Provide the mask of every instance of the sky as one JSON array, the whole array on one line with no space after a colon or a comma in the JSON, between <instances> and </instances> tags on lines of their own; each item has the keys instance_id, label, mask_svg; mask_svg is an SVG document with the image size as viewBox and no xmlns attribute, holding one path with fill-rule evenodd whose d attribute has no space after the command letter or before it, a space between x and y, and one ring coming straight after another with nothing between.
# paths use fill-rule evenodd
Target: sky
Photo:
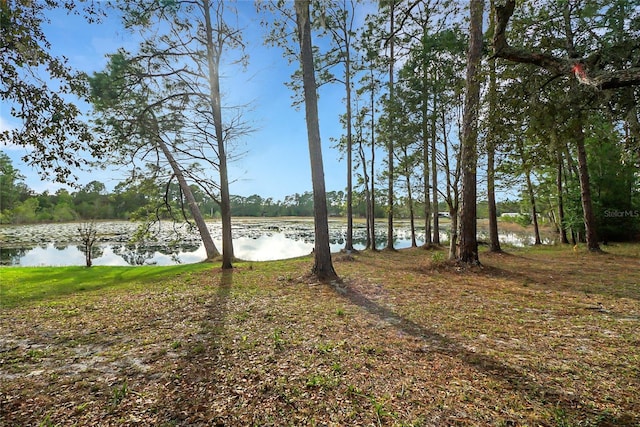
<instances>
[{"instance_id":1,"label":"sky","mask_svg":"<svg viewBox=\"0 0 640 427\"><path fill-rule=\"evenodd\" d=\"M263 45L265 29L260 26L260 19L252 0L238 2L240 26L244 28L243 37L246 43L249 62L245 71L238 67L224 67L221 84L223 95L236 102L250 105L245 117L255 130L241 141L239 150L246 154L230 165L230 194L245 196L255 194L280 200L288 195L310 191L312 187L304 108L296 109L292 106L292 91L283 84L288 81L297 64L289 65L280 48ZM63 12L53 12L48 16L51 21L44 29L54 55L65 55L71 67L91 74L103 70L107 63L106 55L114 52L121 46L135 52L137 44L131 34L122 29L118 18L110 15L100 24L89 24L80 16L70 16ZM326 189L330 191L344 190L346 186L346 163L337 149L332 147L331 138L337 138L345 132L339 122L339 114L344 112L344 86L336 85L324 85L320 90L319 109ZM64 185L40 179L38 171L24 164L20 159L27 151L22 147L2 146L0 149L9 155L15 167L20 170L27 185L38 194L44 191L54 192L61 188L69 188ZM126 176L124 171L94 169L90 171L75 171L81 185L97 180L103 182L109 191ZM21 125L9 114L9 105L0 103L0 130ZM367 10L376 10L372 3L363 5L362 14Z\"/></svg>"}]
</instances>

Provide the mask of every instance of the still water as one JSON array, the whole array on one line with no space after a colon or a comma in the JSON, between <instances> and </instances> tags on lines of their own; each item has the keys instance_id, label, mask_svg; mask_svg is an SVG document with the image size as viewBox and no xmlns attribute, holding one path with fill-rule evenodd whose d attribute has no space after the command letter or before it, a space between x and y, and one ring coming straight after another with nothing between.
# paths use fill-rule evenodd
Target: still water
<instances>
[{"instance_id":1,"label":"still water","mask_svg":"<svg viewBox=\"0 0 640 427\"><path fill-rule=\"evenodd\" d=\"M138 224L129 222L100 222L95 225L99 236L92 254L93 265L168 265L199 262L205 259L205 251L196 229L170 223L155 224L147 241L132 243L129 238L136 232ZM51 266L84 265L85 259L78 233L79 223L0 226L0 261L1 265L37 266ZM313 220L307 219L256 219L235 219L233 226L233 241L235 256L240 259L258 261L292 258L309 254L314 246ZM330 225L330 243L332 252L336 252L343 248L346 225L343 220L331 220ZM411 246L409 223L398 221L394 233L394 247L399 249ZM500 236L501 242L517 246L533 244L533 238L528 232L518 233L507 233ZM365 231L363 224L354 224L354 248L363 250ZM221 222L210 222L208 225L216 246L221 249ZM376 246L380 248L386 246L386 227L379 225ZM424 228L418 228L416 238L418 246L424 244ZM441 230L441 241L448 241L448 229ZM479 239L486 239L480 230Z\"/></svg>"}]
</instances>

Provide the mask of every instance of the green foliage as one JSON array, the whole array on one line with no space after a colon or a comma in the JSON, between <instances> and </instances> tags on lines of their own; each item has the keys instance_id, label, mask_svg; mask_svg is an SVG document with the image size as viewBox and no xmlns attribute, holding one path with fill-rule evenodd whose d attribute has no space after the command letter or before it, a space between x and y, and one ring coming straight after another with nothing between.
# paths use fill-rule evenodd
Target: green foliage
<instances>
[{"instance_id":1,"label":"green foliage","mask_svg":"<svg viewBox=\"0 0 640 427\"><path fill-rule=\"evenodd\" d=\"M14 213L10 211L6 211L4 212L0 212L0 224L9 224L14 222L13 214Z\"/></svg>"},{"instance_id":2,"label":"green foliage","mask_svg":"<svg viewBox=\"0 0 640 427\"><path fill-rule=\"evenodd\" d=\"M640 179L637 175L637 166L624 158L624 144L622 138L609 122L598 116L594 116L590 122L587 132L586 144L588 151L589 168L591 177L591 184L599 236L604 240L613 240L618 241L634 239L640 231L640 204L638 204L640 193L639 189Z\"/></svg>"},{"instance_id":3,"label":"green foliage","mask_svg":"<svg viewBox=\"0 0 640 427\"><path fill-rule=\"evenodd\" d=\"M436 251L432 253L431 258L431 266L434 268L438 268L443 266L446 262L445 256L444 252L440 251Z\"/></svg>"},{"instance_id":4,"label":"green foliage","mask_svg":"<svg viewBox=\"0 0 640 427\"><path fill-rule=\"evenodd\" d=\"M574 73L549 73L549 68L533 68L529 65L498 62L499 77L505 83L500 86L500 112L496 115L501 140L498 147L504 152L500 167L504 184L509 187L522 185L523 177L528 172L534 181L536 206L543 215L552 214L557 217L559 199L556 181L558 165L562 172L564 219L560 226L582 237L585 229L579 178L577 144L580 134L584 132L593 209L595 214L597 234L604 239L627 239L637 233L637 219L632 215L616 219L614 213L634 212L637 191L630 171L637 167L637 144L638 134L637 117L638 91L626 89L600 91L575 79ZM579 58L590 77L626 69L637 62L636 42L640 34L640 2L624 0L609 1L589 0L576 7L570 2L552 2L536 4L528 1L518 4L510 22L509 43L523 52L549 52L560 57ZM627 128L627 136L621 135L621 130ZM599 28L597 37L591 28Z\"/></svg>"},{"instance_id":5,"label":"green foliage","mask_svg":"<svg viewBox=\"0 0 640 427\"><path fill-rule=\"evenodd\" d=\"M0 140L34 147L32 163L45 166L59 163L54 175L60 180L77 160L81 145L100 152L102 148L87 143L93 138L76 118L77 109L67 101L70 95L87 95L99 114L95 130L110 132L102 141L125 161L158 133L150 130L149 106L167 95L163 108L153 109L162 130L176 132L175 144L186 142L180 133L189 121L179 112L201 107L198 97L181 96L181 79L166 75L158 85L168 89L153 93L154 72L181 70L164 61L153 36L139 51L149 64L120 49L109 57L108 67L87 79L51 55L42 26L49 10L66 8L80 13L84 3L40 0L29 2L2 2L2 101L17 108L17 118L28 124L21 131L3 131ZM567 91L569 75L552 78L543 70L497 61L496 70L499 80L497 126L502 185L510 190L520 187L524 171L531 171L537 206L544 216L558 209L555 191L555 150L564 147L565 217L562 226L580 233L584 230L579 187L575 170L574 136L567 124L577 110L583 111L596 220L600 235L607 239L624 239L636 236L640 227L636 212L640 209L634 152L638 142L629 114L638 103L637 90L601 93L579 85ZM398 17L406 13L417 26L401 29L394 43L406 55L396 75L395 100L383 93L387 82L378 78L386 71L388 58L378 50L381 40L388 40L389 2L382 2L379 13L369 17L360 35L348 34L361 42L353 44L354 78L360 112L362 138L366 145L374 135L378 144L394 140L397 170L407 178L404 191L397 185L394 213L407 217L411 202L404 195L411 188L418 209L422 195L419 159L425 134L435 128L436 139L440 145L447 127L454 125L462 88L467 38L457 9L429 1L431 8L406 10L403 3L393 3ZM177 184L168 181L165 170L143 167L108 195L102 183L92 182L73 193L30 195L5 153L0 154L0 223L16 223L102 219L148 219L173 218L182 212L182 198ZM589 67L623 68L637 61L637 41L640 29L639 0L589 0L576 7L566 2L545 3L517 2L509 36L513 46L565 53L568 47L563 20L566 12L574 31L573 52L563 56L590 59ZM153 35L156 23L173 16L176 31L196 31L194 9L178 13L180 2L165 0L151 4L140 1L119 3L127 24ZM289 195L282 201L253 196L232 198L231 211L234 216L313 216L312 192ZM327 35L359 5L344 4L345 11L332 2L312 6L312 20L316 30ZM278 43L290 37L284 48L290 61L297 61L298 47L285 19L270 22L269 42ZM192 187L202 213L217 218L221 212L213 196ZM344 215L347 206L343 191L327 193L328 215ZM364 192L353 194L353 215L365 216ZM292 9L285 2L275 2L261 7L291 17ZM327 54L325 63L346 58L317 45L315 53ZM376 193L376 218L390 210ZM498 212L519 212L521 207L498 203ZM333 79L336 68L325 68L321 78ZM446 120L433 124L427 120L444 112ZM367 100L370 89L379 102L371 107ZM485 203L479 202L477 216L486 217ZM369 120L379 123L373 136L369 128ZM52 84L60 84L62 95L51 92ZM620 129L630 129L624 141ZM209 93L206 80L201 93ZM597 39L590 28L599 28ZM448 19L440 22L439 12Z\"/></svg>"},{"instance_id":6,"label":"green foliage","mask_svg":"<svg viewBox=\"0 0 640 427\"><path fill-rule=\"evenodd\" d=\"M10 211L18 199L19 193L16 185L21 177L19 171L14 168L11 160L7 154L1 151L0 152L0 213Z\"/></svg>"},{"instance_id":7,"label":"green foliage","mask_svg":"<svg viewBox=\"0 0 640 427\"><path fill-rule=\"evenodd\" d=\"M476 217L480 219L481 218L488 218L489 214L488 213L488 202L485 200L481 200L483 201L478 201L476 209L477 209L476 213Z\"/></svg>"},{"instance_id":8,"label":"green foliage","mask_svg":"<svg viewBox=\"0 0 640 427\"><path fill-rule=\"evenodd\" d=\"M87 125L79 118L80 110L70 99L74 97L83 97L86 93L83 74L76 72L69 67L66 59L51 54L50 46L43 29L48 20L47 15L53 10L66 10L70 13L83 11L89 20L94 19L98 13L94 5L88 5L82 10L75 2L52 0L36 0L32 1L1 1L0 6L2 44L0 59L2 74L0 81L0 99L7 112L16 119L22 122L21 126L0 132L0 141L5 145L13 144L30 148L28 154L22 158L25 162L40 169L43 176L50 176L44 172L48 170L56 181L65 182L71 174L71 168L86 163L80 153L89 152L95 155L101 154L102 147L95 143Z\"/></svg>"},{"instance_id":9,"label":"green foliage","mask_svg":"<svg viewBox=\"0 0 640 427\"><path fill-rule=\"evenodd\" d=\"M56 427L60 425L61 424L55 423L51 420L51 414L47 414L44 418L39 424L39 427Z\"/></svg>"},{"instance_id":10,"label":"green foliage","mask_svg":"<svg viewBox=\"0 0 640 427\"><path fill-rule=\"evenodd\" d=\"M283 349L285 344L285 340L282 337L282 330L278 328L276 328L273 332L272 336L274 348L278 350L282 350Z\"/></svg>"},{"instance_id":11,"label":"green foliage","mask_svg":"<svg viewBox=\"0 0 640 427\"><path fill-rule=\"evenodd\" d=\"M533 219L531 214L525 213L526 214L522 214L515 217L515 222L520 225L524 227L526 227L532 224Z\"/></svg>"},{"instance_id":12,"label":"green foliage","mask_svg":"<svg viewBox=\"0 0 640 427\"><path fill-rule=\"evenodd\" d=\"M129 394L129 390L126 380L119 386L115 386L112 388L112 392L110 404L115 407L119 405L127 396Z\"/></svg>"},{"instance_id":13,"label":"green foliage","mask_svg":"<svg viewBox=\"0 0 640 427\"><path fill-rule=\"evenodd\" d=\"M68 222L76 220L78 216L77 212L69 205L66 203L62 203L55 206L53 210L53 218L52 218L54 222Z\"/></svg>"},{"instance_id":14,"label":"green foliage","mask_svg":"<svg viewBox=\"0 0 640 427\"><path fill-rule=\"evenodd\" d=\"M309 388L317 388L328 389L335 388L340 382L340 378L336 375L340 374L339 370L333 368L333 375L315 374L309 376L306 381L306 386Z\"/></svg>"},{"instance_id":15,"label":"green foliage","mask_svg":"<svg viewBox=\"0 0 640 427\"><path fill-rule=\"evenodd\" d=\"M13 211L13 222L19 224L28 223L32 223L37 222L37 211L39 207L38 199L33 198L17 204Z\"/></svg>"},{"instance_id":16,"label":"green foliage","mask_svg":"<svg viewBox=\"0 0 640 427\"><path fill-rule=\"evenodd\" d=\"M47 192L37 195L29 195L30 191L17 186L15 197L17 201L12 208L0 212L0 223L10 223L21 224L43 222L59 222L108 219L119 219L141 221L154 221L158 219L177 219L182 212L182 201L179 187L175 182L165 187L150 178L120 182L111 193L107 192L102 183L95 181L72 193L62 189L52 195ZM281 201L254 195L246 197L240 196L231 196L231 210L233 216L266 217L291 216L313 216L313 195L310 191L287 196ZM218 203L194 185L192 189L197 202L205 217L218 218L220 210ZM346 208L346 197L344 191L330 191L326 193L329 216L343 216ZM354 215L365 216L364 196L362 192L355 192L354 197L355 204ZM376 207L376 217L384 217L384 204L378 200ZM185 209L186 218L191 218L190 213Z\"/></svg>"}]
</instances>

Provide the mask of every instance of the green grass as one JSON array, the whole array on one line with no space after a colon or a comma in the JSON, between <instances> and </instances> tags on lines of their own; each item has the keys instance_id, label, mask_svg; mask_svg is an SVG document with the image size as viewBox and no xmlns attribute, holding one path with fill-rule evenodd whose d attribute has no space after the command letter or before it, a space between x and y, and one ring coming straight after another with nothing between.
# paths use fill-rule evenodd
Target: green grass
<instances>
[{"instance_id":1,"label":"green grass","mask_svg":"<svg viewBox=\"0 0 640 427\"><path fill-rule=\"evenodd\" d=\"M97 266L89 268L77 266L63 267L6 267L0 268L0 305L3 309L15 307L37 302L55 300L72 294L93 292L99 290L131 288L137 285L148 285L163 281L171 277L213 268L212 264L201 263L173 266L147 266L131 267Z\"/></svg>"}]
</instances>

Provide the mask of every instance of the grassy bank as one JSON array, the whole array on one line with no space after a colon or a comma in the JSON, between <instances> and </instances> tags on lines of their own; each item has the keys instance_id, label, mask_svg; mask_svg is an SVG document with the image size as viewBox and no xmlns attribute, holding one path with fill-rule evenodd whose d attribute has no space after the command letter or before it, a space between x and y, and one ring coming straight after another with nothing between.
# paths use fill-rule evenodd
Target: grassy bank
<instances>
[{"instance_id":1,"label":"grassy bank","mask_svg":"<svg viewBox=\"0 0 640 427\"><path fill-rule=\"evenodd\" d=\"M338 287L316 283L306 274L311 265L311 258L259 263L239 263L232 272L223 272L211 265L132 268L14 268L1 270L2 335L0 339L1 425L356 425L639 426L640 416L640 245L613 245L605 255L593 255L567 246L514 250L502 255L481 254L482 268L462 271L441 261L440 252L420 249L335 256L335 267L345 283Z\"/></svg>"},{"instance_id":2,"label":"grassy bank","mask_svg":"<svg viewBox=\"0 0 640 427\"><path fill-rule=\"evenodd\" d=\"M73 294L103 290L112 290L137 288L187 272L192 273L204 270L211 270L211 264L197 264L162 267L152 266L128 267L117 267L97 266L90 268L76 266L62 267L0 267L0 304L4 309L40 301L50 301L63 298Z\"/></svg>"}]
</instances>

